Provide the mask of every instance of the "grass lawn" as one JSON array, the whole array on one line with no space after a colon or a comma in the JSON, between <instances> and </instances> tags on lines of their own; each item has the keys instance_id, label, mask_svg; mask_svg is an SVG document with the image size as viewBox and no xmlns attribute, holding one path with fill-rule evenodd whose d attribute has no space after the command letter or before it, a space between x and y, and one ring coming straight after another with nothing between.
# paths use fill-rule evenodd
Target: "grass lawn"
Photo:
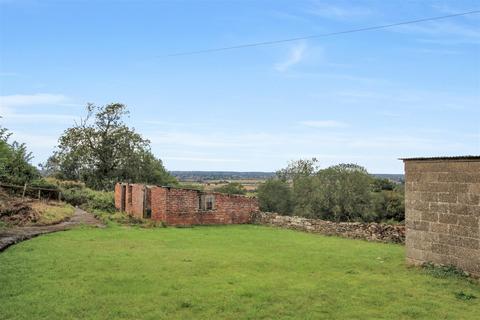
<instances>
[{"instance_id":1,"label":"grass lawn","mask_svg":"<svg viewBox=\"0 0 480 320\"><path fill-rule=\"evenodd\" d=\"M417 268L407 268L404 264L404 246L383 244L315 235L266 227L245 225L210 227L150 229L115 227L100 229L84 228L42 236L16 245L0 254L0 319L480 319L480 285L464 279L455 277L437 278Z\"/></svg>"}]
</instances>

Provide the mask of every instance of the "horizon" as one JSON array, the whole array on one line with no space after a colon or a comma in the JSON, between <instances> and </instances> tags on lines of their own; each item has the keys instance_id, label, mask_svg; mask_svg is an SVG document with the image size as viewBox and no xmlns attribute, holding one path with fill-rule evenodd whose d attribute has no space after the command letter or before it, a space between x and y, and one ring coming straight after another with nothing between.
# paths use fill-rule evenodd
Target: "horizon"
<instances>
[{"instance_id":1,"label":"horizon","mask_svg":"<svg viewBox=\"0 0 480 320\"><path fill-rule=\"evenodd\" d=\"M476 1L429 1L417 2L391 1L264 1L260 2L172 1L81 1L71 2L24 0L16 1L0 0L0 124L11 131L15 140L25 143L34 156L33 164L44 162L52 153L62 132L82 116L87 102L102 105L113 102L126 103L131 113L125 122L150 141L153 153L162 160L168 171L275 172L293 160L317 157L322 168L341 163L356 163L377 174L404 174L402 157L480 155L480 14L323 38L194 55L167 57L171 54L328 33L457 13L476 9ZM115 17L117 24L104 17Z\"/></svg>"}]
</instances>

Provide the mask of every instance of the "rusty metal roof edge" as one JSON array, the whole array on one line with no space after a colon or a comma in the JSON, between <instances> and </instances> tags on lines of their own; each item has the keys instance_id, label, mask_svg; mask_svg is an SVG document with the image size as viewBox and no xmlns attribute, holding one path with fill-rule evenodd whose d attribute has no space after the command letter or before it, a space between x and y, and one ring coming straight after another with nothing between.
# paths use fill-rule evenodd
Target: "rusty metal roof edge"
<instances>
[{"instance_id":1,"label":"rusty metal roof edge","mask_svg":"<svg viewBox=\"0 0 480 320\"><path fill-rule=\"evenodd\" d=\"M451 160L455 161L467 160L471 161L472 160L480 160L480 155L466 155L462 156L448 156L428 157L419 157L403 158L399 158L399 160L406 161L434 161Z\"/></svg>"}]
</instances>

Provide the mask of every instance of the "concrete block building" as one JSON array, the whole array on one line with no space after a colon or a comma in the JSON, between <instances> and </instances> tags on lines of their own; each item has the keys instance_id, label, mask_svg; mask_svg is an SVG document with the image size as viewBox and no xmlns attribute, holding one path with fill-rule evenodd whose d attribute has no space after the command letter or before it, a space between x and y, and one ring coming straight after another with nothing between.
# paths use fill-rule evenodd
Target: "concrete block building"
<instances>
[{"instance_id":1,"label":"concrete block building","mask_svg":"<svg viewBox=\"0 0 480 320\"><path fill-rule=\"evenodd\" d=\"M480 156L466 156L464 157L418 158L404 159L405 174L406 236L406 258L408 263L418 265L428 262L443 265L454 265L480 278Z\"/></svg>"},{"instance_id":2,"label":"concrete block building","mask_svg":"<svg viewBox=\"0 0 480 320\"><path fill-rule=\"evenodd\" d=\"M117 209L126 212L130 215L139 218L145 218L163 222L168 225L189 225L236 224L249 223L253 214L259 211L258 203L256 199L240 195L232 195L209 192L201 192L197 190L139 184L118 183L115 187L115 205Z\"/></svg>"}]
</instances>

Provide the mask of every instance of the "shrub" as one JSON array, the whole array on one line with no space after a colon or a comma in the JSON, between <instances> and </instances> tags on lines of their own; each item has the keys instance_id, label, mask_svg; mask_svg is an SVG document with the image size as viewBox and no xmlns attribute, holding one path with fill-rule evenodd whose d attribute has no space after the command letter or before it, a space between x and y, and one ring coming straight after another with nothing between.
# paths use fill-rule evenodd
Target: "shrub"
<instances>
[{"instance_id":1,"label":"shrub","mask_svg":"<svg viewBox=\"0 0 480 320\"><path fill-rule=\"evenodd\" d=\"M404 196L402 192L394 191L383 190L379 192L373 193L373 205L375 214L378 221L392 220L399 221L403 221L405 218L405 211Z\"/></svg>"},{"instance_id":2,"label":"shrub","mask_svg":"<svg viewBox=\"0 0 480 320\"><path fill-rule=\"evenodd\" d=\"M281 213L279 214L291 215L293 207L292 195L292 191L287 182L277 179L269 179L258 187L258 197L260 208L263 211Z\"/></svg>"},{"instance_id":3,"label":"shrub","mask_svg":"<svg viewBox=\"0 0 480 320\"><path fill-rule=\"evenodd\" d=\"M214 191L227 194L236 194L245 195L246 193L246 191L244 187L241 183L235 182L231 182L227 184L220 187L215 188Z\"/></svg>"},{"instance_id":4,"label":"shrub","mask_svg":"<svg viewBox=\"0 0 480 320\"><path fill-rule=\"evenodd\" d=\"M114 200L114 192L96 191L85 187L83 183L79 183L74 181L59 181L60 188L62 195L63 200L72 205L76 206L80 206L86 209L93 209L106 211L111 212L115 211Z\"/></svg>"}]
</instances>

